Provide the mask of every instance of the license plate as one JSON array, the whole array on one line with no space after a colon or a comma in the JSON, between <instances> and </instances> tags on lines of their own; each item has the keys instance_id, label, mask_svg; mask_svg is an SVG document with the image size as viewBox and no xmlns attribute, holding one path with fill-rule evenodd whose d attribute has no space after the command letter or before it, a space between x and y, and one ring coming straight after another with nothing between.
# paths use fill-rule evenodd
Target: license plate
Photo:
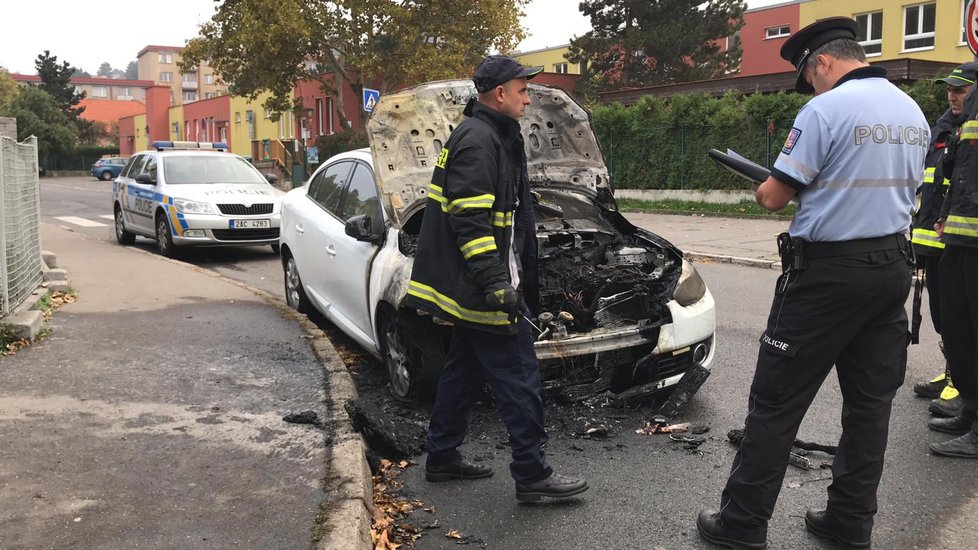
<instances>
[{"instance_id":1,"label":"license plate","mask_svg":"<svg viewBox=\"0 0 978 550\"><path fill-rule=\"evenodd\" d=\"M266 229L270 228L270 219L233 219L229 221L229 229Z\"/></svg>"}]
</instances>

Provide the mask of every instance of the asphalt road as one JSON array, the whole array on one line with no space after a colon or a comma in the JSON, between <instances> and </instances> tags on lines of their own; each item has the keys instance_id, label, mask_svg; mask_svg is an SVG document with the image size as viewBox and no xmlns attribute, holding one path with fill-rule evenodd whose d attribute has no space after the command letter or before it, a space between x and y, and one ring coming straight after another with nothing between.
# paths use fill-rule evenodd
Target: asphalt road
<instances>
[{"instance_id":1,"label":"asphalt road","mask_svg":"<svg viewBox=\"0 0 978 550\"><path fill-rule=\"evenodd\" d=\"M480 405L465 451L469 457L490 463L497 472L493 478L471 482L432 484L423 481L423 468L410 466L401 476L405 495L435 512L417 511L404 520L418 526L430 525L416 547L422 549L457 547L456 540L444 536L452 528L478 547L538 549L649 548L709 548L697 537L694 520L698 509L716 506L735 451L726 438L727 430L742 427L759 336L764 325L777 273L767 270L701 262L700 269L718 304L718 350L713 374L684 413L682 420L709 427L708 440L697 452L688 452L666 437L638 435L634 432L650 414L650 410L616 410L548 405L549 454L558 471L586 475L592 488L580 498L540 505L517 505L509 475L505 432L489 405ZM937 458L928 453L926 444L946 438L925 428L927 401L913 397L911 382L933 375L943 364L930 323L925 319L921 344L910 348L907 381L894 401L886 468L879 495L880 505L874 539L876 548L963 548L965 537L947 538L948 524L975 525L978 485L973 462ZM768 536L772 548L829 548L805 532L802 518L807 507L823 507L830 470L803 471L790 466ZM59 218L56 223L69 226L68 216L104 221L105 227L75 227L112 240L110 214L109 183L83 178L42 181L43 218ZM281 296L281 267L267 247L198 251L184 259ZM835 375L829 376L798 435L803 440L835 445L840 434L841 400ZM589 421L610 424L613 434L606 440L583 439L577 434ZM368 385L360 391L381 395L384 389ZM139 238L136 246L151 248L153 242Z\"/></svg>"}]
</instances>

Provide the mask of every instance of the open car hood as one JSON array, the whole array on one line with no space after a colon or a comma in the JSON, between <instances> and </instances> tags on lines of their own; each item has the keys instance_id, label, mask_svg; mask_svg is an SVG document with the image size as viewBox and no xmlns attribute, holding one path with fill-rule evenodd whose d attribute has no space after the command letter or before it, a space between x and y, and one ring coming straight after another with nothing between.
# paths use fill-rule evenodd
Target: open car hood
<instances>
[{"instance_id":1,"label":"open car hood","mask_svg":"<svg viewBox=\"0 0 978 550\"><path fill-rule=\"evenodd\" d=\"M437 158L452 131L464 118L463 111L469 99L477 95L471 80L447 80L428 83L383 96L379 100L367 125L368 135L375 173L387 209L392 215L394 224L399 228L418 209L423 208L427 190ZM531 101L521 121L521 131L525 141L530 183L533 187L547 186L568 187L596 197L602 188L610 195L611 187L606 166L591 125L590 113L566 92L558 88L529 83Z\"/></svg>"}]
</instances>

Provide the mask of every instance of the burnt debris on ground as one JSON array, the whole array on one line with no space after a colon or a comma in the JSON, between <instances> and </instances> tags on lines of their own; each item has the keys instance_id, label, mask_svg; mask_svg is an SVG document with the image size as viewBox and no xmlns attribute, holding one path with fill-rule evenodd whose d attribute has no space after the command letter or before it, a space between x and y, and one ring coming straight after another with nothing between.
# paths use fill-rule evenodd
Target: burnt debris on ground
<instances>
[{"instance_id":1,"label":"burnt debris on ground","mask_svg":"<svg viewBox=\"0 0 978 550\"><path fill-rule=\"evenodd\" d=\"M837 450L837 446L807 442L799 439L795 439L792 448L789 453L789 464L804 470L811 470L831 468L833 458ZM745 429L733 429L728 432L727 437L731 444L737 447L740 446L745 436ZM828 456L828 458L821 458L817 455L811 455L812 452L817 452Z\"/></svg>"}]
</instances>

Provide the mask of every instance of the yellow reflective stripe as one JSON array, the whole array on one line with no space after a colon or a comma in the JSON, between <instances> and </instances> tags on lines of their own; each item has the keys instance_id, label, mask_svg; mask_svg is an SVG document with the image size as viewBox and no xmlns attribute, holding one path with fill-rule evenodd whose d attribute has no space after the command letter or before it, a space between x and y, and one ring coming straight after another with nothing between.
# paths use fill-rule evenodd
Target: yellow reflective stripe
<instances>
[{"instance_id":1,"label":"yellow reflective stripe","mask_svg":"<svg viewBox=\"0 0 978 550\"><path fill-rule=\"evenodd\" d=\"M978 237L978 218L974 217L956 216L948 216L944 226L944 232L947 233L967 236Z\"/></svg>"},{"instance_id":2,"label":"yellow reflective stripe","mask_svg":"<svg viewBox=\"0 0 978 550\"><path fill-rule=\"evenodd\" d=\"M930 168L925 168L923 182L926 183L934 183L935 167L928 167Z\"/></svg>"},{"instance_id":3,"label":"yellow reflective stripe","mask_svg":"<svg viewBox=\"0 0 978 550\"><path fill-rule=\"evenodd\" d=\"M487 252L497 250L494 238L491 236L474 239L464 244L460 249L465 259L469 259L473 256Z\"/></svg>"},{"instance_id":4,"label":"yellow reflective stripe","mask_svg":"<svg viewBox=\"0 0 978 550\"><path fill-rule=\"evenodd\" d=\"M513 213L511 212L503 212L493 211L493 220L492 224L497 227L507 227L512 225Z\"/></svg>"},{"instance_id":5,"label":"yellow reflective stripe","mask_svg":"<svg viewBox=\"0 0 978 550\"><path fill-rule=\"evenodd\" d=\"M978 120L968 120L962 125L960 135L960 139L965 140L973 140L978 139Z\"/></svg>"},{"instance_id":6,"label":"yellow reflective stripe","mask_svg":"<svg viewBox=\"0 0 978 550\"><path fill-rule=\"evenodd\" d=\"M444 205L446 200L443 196L441 187L434 184L430 183L428 187L428 197L441 203Z\"/></svg>"},{"instance_id":7,"label":"yellow reflective stripe","mask_svg":"<svg viewBox=\"0 0 978 550\"><path fill-rule=\"evenodd\" d=\"M951 182L949 179L945 178L942 183L942 185L946 187L949 186L950 186Z\"/></svg>"},{"instance_id":8,"label":"yellow reflective stripe","mask_svg":"<svg viewBox=\"0 0 978 550\"><path fill-rule=\"evenodd\" d=\"M918 228L914 228L912 234L912 243L923 246L926 246L941 249L945 248L944 244L938 237L936 231Z\"/></svg>"},{"instance_id":9,"label":"yellow reflective stripe","mask_svg":"<svg viewBox=\"0 0 978 550\"><path fill-rule=\"evenodd\" d=\"M436 291L433 287L411 280L409 283L408 294L429 302L458 319L481 324L502 326L509 325L508 315L504 312L471 310L460 306L456 301Z\"/></svg>"},{"instance_id":10,"label":"yellow reflective stripe","mask_svg":"<svg viewBox=\"0 0 978 550\"><path fill-rule=\"evenodd\" d=\"M438 157L436 162L436 166L440 168L445 169L446 164L449 152L447 148L443 148L440 153Z\"/></svg>"},{"instance_id":11,"label":"yellow reflective stripe","mask_svg":"<svg viewBox=\"0 0 978 550\"><path fill-rule=\"evenodd\" d=\"M470 197L459 198L448 203L448 211L453 212L465 209L490 209L495 201L495 196L490 194L486 194Z\"/></svg>"}]
</instances>

